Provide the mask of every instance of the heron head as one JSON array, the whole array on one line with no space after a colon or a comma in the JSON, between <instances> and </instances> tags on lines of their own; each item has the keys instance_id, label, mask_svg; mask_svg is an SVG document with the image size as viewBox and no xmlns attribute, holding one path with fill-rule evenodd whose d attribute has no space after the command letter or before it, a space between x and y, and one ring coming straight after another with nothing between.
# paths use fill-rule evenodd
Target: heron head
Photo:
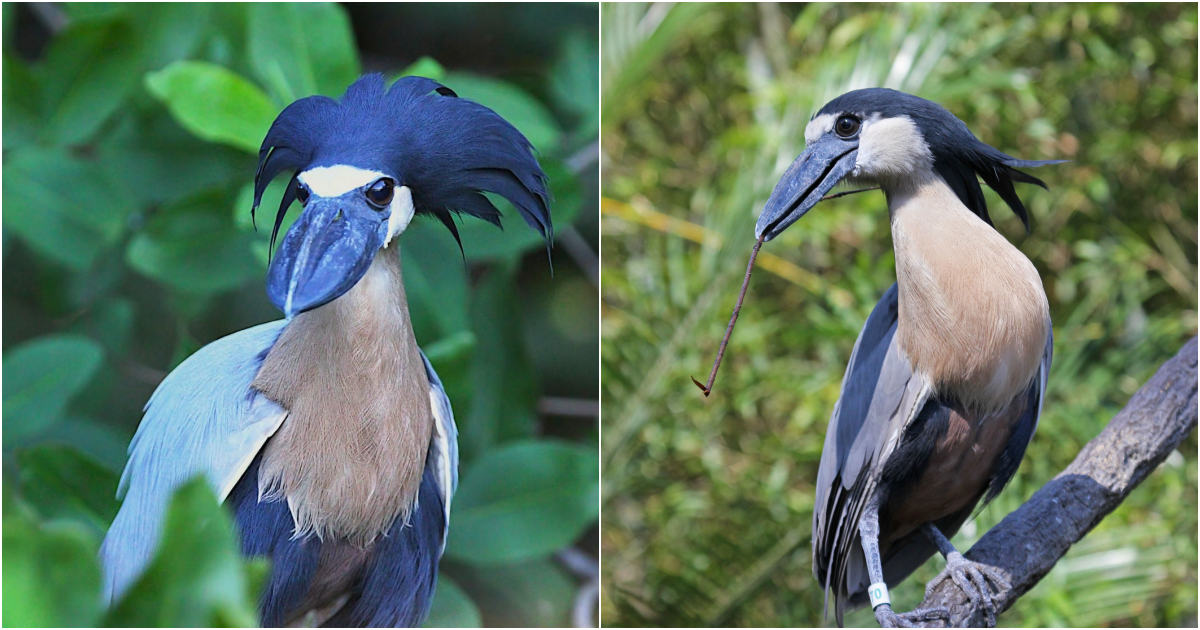
<instances>
[{"instance_id":1,"label":"heron head","mask_svg":"<svg viewBox=\"0 0 1200 630\"><path fill-rule=\"evenodd\" d=\"M338 100L316 95L294 102L277 117L262 144L255 184L254 209L258 207L267 184L282 172L291 172L272 231L272 251L285 213L295 200L303 206L300 215L285 235L268 269L267 296L288 317L319 307L343 295L363 277L373 261L420 213L436 216L462 245L452 215L466 213L500 226L501 214L483 192L492 192L509 199L529 225L540 232L549 243L553 237L546 178L527 139L508 122L483 105L457 97L453 91L428 78L402 77L389 88L381 74L364 75Z\"/></svg>"},{"instance_id":2,"label":"heron head","mask_svg":"<svg viewBox=\"0 0 1200 630\"><path fill-rule=\"evenodd\" d=\"M1032 183L1046 188L1044 182L1020 171L1016 167L1034 167L1064 162L1018 160L978 140L961 120L936 103L892 89L873 88L851 91L832 100L813 116L805 130L806 149L784 173L763 209L756 226L756 236L770 241L811 209L839 183L877 184L887 193L937 177L945 181L967 208L991 224L978 176L1001 196L1028 228L1028 215L1013 187L1013 182Z\"/></svg>"}]
</instances>

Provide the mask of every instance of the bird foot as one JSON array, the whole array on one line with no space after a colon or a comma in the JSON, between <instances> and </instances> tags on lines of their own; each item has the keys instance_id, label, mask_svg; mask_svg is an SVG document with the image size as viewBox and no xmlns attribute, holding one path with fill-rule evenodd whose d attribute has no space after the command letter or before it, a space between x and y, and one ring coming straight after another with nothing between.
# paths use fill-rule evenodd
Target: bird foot
<instances>
[{"instance_id":1,"label":"bird foot","mask_svg":"<svg viewBox=\"0 0 1200 630\"><path fill-rule=\"evenodd\" d=\"M919 608L906 613L895 613L889 604L882 604L873 610L878 623L884 628L900 628L923 627L924 622L942 620L949 624L949 610L943 607L923 609Z\"/></svg>"},{"instance_id":2,"label":"bird foot","mask_svg":"<svg viewBox=\"0 0 1200 630\"><path fill-rule=\"evenodd\" d=\"M955 551L947 556L946 568L926 586L926 599L930 597L938 585L950 578L967 596L976 610L983 608L986 627L995 627L996 623L994 601L986 580L990 579L997 587L997 593L1002 593L1012 587L1000 570L994 567L966 560L959 552Z\"/></svg>"}]
</instances>

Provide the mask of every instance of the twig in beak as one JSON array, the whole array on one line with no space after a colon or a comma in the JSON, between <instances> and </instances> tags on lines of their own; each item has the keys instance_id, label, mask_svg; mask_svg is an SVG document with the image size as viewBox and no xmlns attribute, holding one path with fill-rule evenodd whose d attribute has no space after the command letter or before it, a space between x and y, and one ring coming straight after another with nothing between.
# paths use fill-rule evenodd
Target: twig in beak
<instances>
[{"instance_id":1,"label":"twig in beak","mask_svg":"<svg viewBox=\"0 0 1200 630\"><path fill-rule=\"evenodd\" d=\"M755 260L763 242L763 238L759 237L753 248L741 290L715 361L708 380L707 386L703 385L692 376L692 381L703 393L705 397L709 396L718 369L721 362L734 326L737 320L748 286Z\"/></svg>"},{"instance_id":2,"label":"twig in beak","mask_svg":"<svg viewBox=\"0 0 1200 630\"><path fill-rule=\"evenodd\" d=\"M690 378L701 391L706 398L710 395L714 381L733 329L740 312L748 286L755 260L763 242L761 236L754 246L748 265L740 293L709 377L707 385L702 384L693 377ZM829 200L856 193L878 190L879 186L842 192L823 196L820 201Z\"/></svg>"},{"instance_id":3,"label":"twig in beak","mask_svg":"<svg viewBox=\"0 0 1200 630\"><path fill-rule=\"evenodd\" d=\"M875 190L880 190L879 186L841 192L824 196L821 201L831 200L836 198L853 194Z\"/></svg>"}]
</instances>

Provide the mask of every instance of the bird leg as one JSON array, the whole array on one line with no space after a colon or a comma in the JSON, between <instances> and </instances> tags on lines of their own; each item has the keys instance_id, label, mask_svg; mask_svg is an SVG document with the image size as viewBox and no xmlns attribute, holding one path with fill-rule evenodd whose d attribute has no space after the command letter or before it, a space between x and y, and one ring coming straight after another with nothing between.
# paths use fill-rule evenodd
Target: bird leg
<instances>
[{"instance_id":1,"label":"bird leg","mask_svg":"<svg viewBox=\"0 0 1200 630\"><path fill-rule=\"evenodd\" d=\"M986 580L990 579L996 585L998 594L1007 591L1011 586L1001 571L994 567L967 560L955 548L939 529L930 522L922 526L922 531L938 548L946 560L946 568L926 586L926 598L930 596L938 585L946 579L951 579L968 597L976 609L983 607L987 627L994 627L996 623L994 602Z\"/></svg>"},{"instance_id":2,"label":"bird leg","mask_svg":"<svg viewBox=\"0 0 1200 630\"><path fill-rule=\"evenodd\" d=\"M916 627L917 623L939 620L949 621L949 610L943 607L916 609L907 613L897 613L892 610L885 580L883 574L881 557L879 547L878 501L874 500L866 507L859 523L859 531L870 578L872 583L868 588L868 592L877 622L884 628L902 627Z\"/></svg>"}]
</instances>

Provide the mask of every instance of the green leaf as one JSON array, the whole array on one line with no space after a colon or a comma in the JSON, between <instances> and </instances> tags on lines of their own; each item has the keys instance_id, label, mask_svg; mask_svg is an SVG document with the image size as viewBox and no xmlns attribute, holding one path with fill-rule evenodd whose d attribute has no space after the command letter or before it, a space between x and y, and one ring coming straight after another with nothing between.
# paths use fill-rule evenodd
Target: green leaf
<instances>
[{"instance_id":1,"label":"green leaf","mask_svg":"<svg viewBox=\"0 0 1200 630\"><path fill-rule=\"evenodd\" d=\"M41 124L40 103L40 88L35 75L26 63L16 54L5 49L3 56L3 146L5 150L33 143L36 139ZM3 4L6 14L15 4Z\"/></svg>"},{"instance_id":2,"label":"green leaf","mask_svg":"<svg viewBox=\"0 0 1200 630\"><path fill-rule=\"evenodd\" d=\"M477 628L482 627L482 619L478 608L466 593L446 575L442 573L438 577L436 588L429 616L423 626L429 628Z\"/></svg>"},{"instance_id":3,"label":"green leaf","mask_svg":"<svg viewBox=\"0 0 1200 630\"><path fill-rule=\"evenodd\" d=\"M495 565L484 567L455 566L455 578L472 597L484 615L484 623L489 627L567 627L571 624L570 614L576 587L573 579L554 561L547 558L510 565Z\"/></svg>"},{"instance_id":4,"label":"green leaf","mask_svg":"<svg viewBox=\"0 0 1200 630\"><path fill-rule=\"evenodd\" d=\"M491 260L516 257L537 249L545 249L544 239L538 232L527 225L515 207L497 195L488 195L503 215L503 231L491 224L471 217L465 217L459 227L464 249L469 260ZM557 160L542 158L540 162L549 180L551 196L551 212L553 225L559 228L572 224L577 216L582 205L582 193L577 179L563 163Z\"/></svg>"},{"instance_id":5,"label":"green leaf","mask_svg":"<svg viewBox=\"0 0 1200 630\"><path fill-rule=\"evenodd\" d=\"M561 130L548 109L539 101L515 85L501 80L467 73L449 72L442 83L453 90L460 97L472 100L489 107L521 131L535 149L547 155L556 149L561 135Z\"/></svg>"},{"instance_id":6,"label":"green leaf","mask_svg":"<svg viewBox=\"0 0 1200 630\"><path fill-rule=\"evenodd\" d=\"M594 40L584 32L573 32L564 38L561 54L551 71L550 84L551 93L557 105L575 117L577 124L575 132L581 137L590 138L598 132L600 119L599 102L599 49Z\"/></svg>"},{"instance_id":7,"label":"green leaf","mask_svg":"<svg viewBox=\"0 0 1200 630\"><path fill-rule=\"evenodd\" d=\"M469 330L464 330L442 338L432 343L423 344L422 348L441 381L454 409L466 410L471 408L472 392L471 379L472 361L477 340L473 332Z\"/></svg>"},{"instance_id":8,"label":"green leaf","mask_svg":"<svg viewBox=\"0 0 1200 630\"><path fill-rule=\"evenodd\" d=\"M425 77L440 82L442 82L446 74L445 68L433 58L428 56L422 56L410 65L398 75L395 78L407 76L416 76Z\"/></svg>"},{"instance_id":9,"label":"green leaf","mask_svg":"<svg viewBox=\"0 0 1200 630\"><path fill-rule=\"evenodd\" d=\"M468 298L466 267L457 246L448 232L438 225L434 234L417 232L417 237L399 239L405 285L415 329L425 335L425 339L436 339L469 329ZM434 227L431 221L421 221L428 227ZM380 255L396 255L382 251Z\"/></svg>"},{"instance_id":10,"label":"green leaf","mask_svg":"<svg viewBox=\"0 0 1200 630\"><path fill-rule=\"evenodd\" d=\"M120 182L140 206L160 206L210 189L233 186L255 173L257 155L227 146L203 141L181 126L168 109L153 103L135 118L131 117L115 127L98 146L97 159L114 181Z\"/></svg>"},{"instance_id":11,"label":"green leaf","mask_svg":"<svg viewBox=\"0 0 1200 630\"><path fill-rule=\"evenodd\" d=\"M132 437L132 429L125 430L90 417L69 415L51 428L32 435L22 442L26 444L50 444L73 448L96 462L107 472L119 476L127 460L127 450Z\"/></svg>"},{"instance_id":12,"label":"green leaf","mask_svg":"<svg viewBox=\"0 0 1200 630\"><path fill-rule=\"evenodd\" d=\"M136 87L143 43L126 21L118 19L99 19L71 23L51 40L44 62L39 65L37 73L40 80L44 118L43 136L52 143L59 145L77 144L88 140L110 116L114 114Z\"/></svg>"},{"instance_id":13,"label":"green leaf","mask_svg":"<svg viewBox=\"0 0 1200 630\"><path fill-rule=\"evenodd\" d=\"M478 564L516 562L542 557L570 544L598 518L598 454L594 448L553 441L532 441L511 444L482 456L466 472L455 495L447 554L454 559Z\"/></svg>"},{"instance_id":14,"label":"green leaf","mask_svg":"<svg viewBox=\"0 0 1200 630\"><path fill-rule=\"evenodd\" d=\"M195 56L198 45L210 30L212 6L205 3L157 3L150 5L128 4L124 6L138 32L138 37L144 40L142 66L145 70L159 69L170 63Z\"/></svg>"},{"instance_id":15,"label":"green leaf","mask_svg":"<svg viewBox=\"0 0 1200 630\"><path fill-rule=\"evenodd\" d=\"M19 452L17 456L23 495L46 518L74 518L94 526L98 535L107 530L119 507L116 497L118 475L74 448L54 445L41 445Z\"/></svg>"},{"instance_id":16,"label":"green leaf","mask_svg":"<svg viewBox=\"0 0 1200 630\"><path fill-rule=\"evenodd\" d=\"M45 428L60 420L70 400L86 386L102 363L105 354L99 344L85 337L74 335L55 335L38 338L10 349L3 355L3 430L5 443Z\"/></svg>"},{"instance_id":17,"label":"green leaf","mask_svg":"<svg viewBox=\"0 0 1200 630\"><path fill-rule=\"evenodd\" d=\"M250 62L255 75L269 90L279 104L286 105L295 100L315 94L338 95L358 76L360 69L352 30L345 9L333 3L255 3L250 5L247 37Z\"/></svg>"},{"instance_id":18,"label":"green leaf","mask_svg":"<svg viewBox=\"0 0 1200 630\"><path fill-rule=\"evenodd\" d=\"M3 3L1 8L2 14L0 21L2 21L2 46L5 51L15 48L14 36L16 31L16 19L17 15L16 11L17 5L14 3Z\"/></svg>"},{"instance_id":19,"label":"green leaf","mask_svg":"<svg viewBox=\"0 0 1200 630\"><path fill-rule=\"evenodd\" d=\"M3 626L8 627L94 627L100 613L101 573L97 557L98 539L79 524L65 522L40 525L25 518L10 517L10 512L6 508L3 531Z\"/></svg>"},{"instance_id":20,"label":"green leaf","mask_svg":"<svg viewBox=\"0 0 1200 630\"><path fill-rule=\"evenodd\" d=\"M224 211L230 201L224 193L200 195L159 212L130 243L127 252L127 260L130 266L140 273L182 291L197 293L212 293L235 288L260 275L262 270L251 250L253 236L237 230Z\"/></svg>"},{"instance_id":21,"label":"green leaf","mask_svg":"<svg viewBox=\"0 0 1200 630\"><path fill-rule=\"evenodd\" d=\"M273 6L290 6L298 15L308 48L317 93L332 96L340 95L361 73L358 51L349 17L344 7L334 2L314 2L310 3L280 3Z\"/></svg>"},{"instance_id":22,"label":"green leaf","mask_svg":"<svg viewBox=\"0 0 1200 630\"><path fill-rule=\"evenodd\" d=\"M511 265L498 265L488 275L475 294L472 309L473 327L477 340L469 378L465 379L470 387L471 405L460 428L460 445L463 461L469 461L499 442L530 437L533 433L537 395L537 387L532 368L519 334L522 324L519 313Z\"/></svg>"},{"instance_id":23,"label":"green leaf","mask_svg":"<svg viewBox=\"0 0 1200 630\"><path fill-rule=\"evenodd\" d=\"M430 344L424 346L423 350L426 356L440 374L441 370L440 366L460 361L464 357L468 357L475 346L476 340L475 336L470 330L463 330L442 338Z\"/></svg>"},{"instance_id":24,"label":"green leaf","mask_svg":"<svg viewBox=\"0 0 1200 630\"><path fill-rule=\"evenodd\" d=\"M133 3L105 2L80 2L78 3L64 3L61 7L62 12L71 22L101 19L109 19L128 12L129 6Z\"/></svg>"},{"instance_id":25,"label":"green leaf","mask_svg":"<svg viewBox=\"0 0 1200 630\"><path fill-rule=\"evenodd\" d=\"M260 88L239 75L223 67L211 63L195 61L179 61L171 64L159 71L147 74L145 80L148 91L166 105L179 124L200 138L229 145L251 152L257 152L265 135L279 110Z\"/></svg>"},{"instance_id":26,"label":"green leaf","mask_svg":"<svg viewBox=\"0 0 1200 630\"><path fill-rule=\"evenodd\" d=\"M111 297L94 304L86 313L71 326L70 331L87 336L100 342L108 353L118 356L127 354L129 341L133 330L135 309L132 301L124 297Z\"/></svg>"},{"instance_id":27,"label":"green leaf","mask_svg":"<svg viewBox=\"0 0 1200 630\"><path fill-rule=\"evenodd\" d=\"M110 626L141 627L225 627L257 625L255 577L244 565L230 515L217 501L207 482L201 477L179 488L166 515L161 545L145 573L107 614L103 624Z\"/></svg>"},{"instance_id":28,"label":"green leaf","mask_svg":"<svg viewBox=\"0 0 1200 630\"><path fill-rule=\"evenodd\" d=\"M126 218L136 207L123 188L113 182L101 164L95 161L78 158L61 149L27 147L11 152L4 167L3 190L3 224L5 229L14 232L39 254L75 270L87 269L102 250L117 243L123 231Z\"/></svg>"}]
</instances>

